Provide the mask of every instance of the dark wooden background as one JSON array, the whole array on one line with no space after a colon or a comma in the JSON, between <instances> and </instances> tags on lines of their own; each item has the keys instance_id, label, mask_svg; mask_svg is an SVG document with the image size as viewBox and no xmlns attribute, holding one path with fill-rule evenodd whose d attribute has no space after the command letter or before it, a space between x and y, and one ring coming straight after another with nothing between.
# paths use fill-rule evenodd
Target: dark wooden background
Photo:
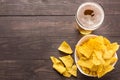
<instances>
[{"instance_id":1,"label":"dark wooden background","mask_svg":"<svg viewBox=\"0 0 120 80\"><path fill-rule=\"evenodd\" d=\"M61 42L65 40L66 41L70 44L74 51L75 45L77 42L82 36L75 27L75 16L74 18L77 9L80 4L87 1L92 1L100 3L103 7L105 12L105 18L104 22L99 29L95 30L92 34L102 35L106 37L112 41L113 42L118 42L120 45L120 0L0 0L0 80L120 80L120 61L118 61L116 65L114 70L100 79L95 78L91 78L83 75L78 71L78 75L77 78L73 77L69 78L66 78L57 73L52 67L52 64L49 57L52 55L57 57L62 56L62 52L61 54L57 49ZM118 50L117 55L118 53L118 57L120 57L120 50Z\"/></svg>"}]
</instances>

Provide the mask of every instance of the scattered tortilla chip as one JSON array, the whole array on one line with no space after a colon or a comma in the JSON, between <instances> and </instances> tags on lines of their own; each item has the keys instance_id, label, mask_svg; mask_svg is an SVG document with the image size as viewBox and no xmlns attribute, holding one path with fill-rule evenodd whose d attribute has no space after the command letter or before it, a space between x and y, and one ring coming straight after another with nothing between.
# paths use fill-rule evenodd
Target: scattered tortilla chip
<instances>
[{"instance_id":1,"label":"scattered tortilla chip","mask_svg":"<svg viewBox=\"0 0 120 80\"><path fill-rule=\"evenodd\" d=\"M63 74L66 70L66 69L63 65L59 64L53 64L53 68L59 72L61 74Z\"/></svg>"},{"instance_id":2,"label":"scattered tortilla chip","mask_svg":"<svg viewBox=\"0 0 120 80\"><path fill-rule=\"evenodd\" d=\"M56 70L61 74L63 74L64 71L65 73L66 69L61 61L53 56L50 57L50 58L53 63L53 68Z\"/></svg>"},{"instance_id":3,"label":"scattered tortilla chip","mask_svg":"<svg viewBox=\"0 0 120 80\"><path fill-rule=\"evenodd\" d=\"M62 64L60 65L64 66L62 62L58 59L53 56L50 56L50 58L54 65L55 64Z\"/></svg>"},{"instance_id":4,"label":"scattered tortilla chip","mask_svg":"<svg viewBox=\"0 0 120 80\"><path fill-rule=\"evenodd\" d=\"M74 76L77 77L77 66L75 65L73 65L71 69L70 68L68 72Z\"/></svg>"},{"instance_id":5,"label":"scattered tortilla chip","mask_svg":"<svg viewBox=\"0 0 120 80\"><path fill-rule=\"evenodd\" d=\"M59 59L63 62L66 67L72 67L73 63L74 62L72 57L69 55L67 56L59 57Z\"/></svg>"},{"instance_id":6,"label":"scattered tortilla chip","mask_svg":"<svg viewBox=\"0 0 120 80\"><path fill-rule=\"evenodd\" d=\"M65 41L63 41L59 47L58 50L59 50L67 54L72 54L73 52L69 44Z\"/></svg>"},{"instance_id":7,"label":"scattered tortilla chip","mask_svg":"<svg viewBox=\"0 0 120 80\"><path fill-rule=\"evenodd\" d=\"M63 74L63 76L67 77L71 77L71 75L68 71L67 69Z\"/></svg>"},{"instance_id":8,"label":"scattered tortilla chip","mask_svg":"<svg viewBox=\"0 0 120 80\"><path fill-rule=\"evenodd\" d=\"M60 58L60 60L54 57L54 56L50 56L51 61L53 62L53 67L56 71L58 71L60 74L62 74L63 76L65 76L65 77L71 77L72 74L74 76L76 77L77 76L77 68L76 65L73 65L73 60L72 57L69 55L68 56L59 57ZM62 60L60 61L60 60ZM62 61L62 62L61 62ZM64 66L65 65L65 66Z\"/></svg>"}]
</instances>

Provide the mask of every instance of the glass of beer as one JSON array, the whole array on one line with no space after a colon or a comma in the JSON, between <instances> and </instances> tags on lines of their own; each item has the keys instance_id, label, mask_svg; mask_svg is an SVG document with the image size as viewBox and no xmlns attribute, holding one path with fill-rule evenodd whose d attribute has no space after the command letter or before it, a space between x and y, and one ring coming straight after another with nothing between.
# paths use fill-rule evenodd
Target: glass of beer
<instances>
[{"instance_id":1,"label":"glass of beer","mask_svg":"<svg viewBox=\"0 0 120 80\"><path fill-rule=\"evenodd\" d=\"M104 11L102 7L97 3L93 2L86 2L82 4L81 4L78 9L77 12L76 16L75 16L78 28L81 34L89 34L94 30L98 29L103 22L104 18Z\"/></svg>"}]
</instances>

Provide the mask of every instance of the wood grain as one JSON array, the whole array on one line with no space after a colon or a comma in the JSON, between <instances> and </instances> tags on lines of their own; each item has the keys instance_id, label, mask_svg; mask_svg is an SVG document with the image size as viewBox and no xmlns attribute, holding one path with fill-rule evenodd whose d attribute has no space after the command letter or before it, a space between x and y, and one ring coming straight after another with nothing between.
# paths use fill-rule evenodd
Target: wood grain
<instances>
[{"instance_id":1,"label":"wood grain","mask_svg":"<svg viewBox=\"0 0 120 80\"><path fill-rule=\"evenodd\" d=\"M58 73L52 68L52 64L50 60L50 56L54 56L57 57L65 55L63 53L58 51L57 49L61 42L65 40L69 43L73 50L74 51L76 43L83 35L81 35L78 31L75 26L75 17L76 11L79 5L84 2L89 1L97 2L101 4L103 6L105 13L105 18L104 22L99 29L93 31L93 34L100 35L102 35L108 38L112 42L117 42L120 44L120 12L120 7L119 9L120 1L118 0L111 1L109 0L0 0L0 80L120 80L120 61L118 60L114 70L100 79L88 77L83 75L78 71L78 76L76 79L75 77L67 78L64 77ZM117 51L118 57L120 56L120 50ZM74 57L74 54L72 54L72 57Z\"/></svg>"},{"instance_id":2,"label":"wood grain","mask_svg":"<svg viewBox=\"0 0 120 80\"><path fill-rule=\"evenodd\" d=\"M50 60L1 60L0 63L0 79L3 80L57 80L55 79L62 80L79 80L81 79L86 80L90 79L88 80L99 80L96 78L88 77L84 75L83 75L79 72L78 71L78 76L76 79L75 77L67 78L64 77L53 69L52 66L52 64ZM118 63L115 67L117 68L105 76L99 79L100 80L119 80L120 72L120 71L117 70L120 68L120 64Z\"/></svg>"},{"instance_id":3,"label":"wood grain","mask_svg":"<svg viewBox=\"0 0 120 80\"><path fill-rule=\"evenodd\" d=\"M84 2L89 1L89 0L0 0L0 15L75 15L76 13L76 11L79 5ZM120 9L119 7L120 1L118 0L111 1L107 0L90 0L91 1L100 3L104 8L104 9L107 15L108 14L116 14L116 15L120 14ZM112 3L112 7L111 5Z\"/></svg>"},{"instance_id":4,"label":"wood grain","mask_svg":"<svg viewBox=\"0 0 120 80\"><path fill-rule=\"evenodd\" d=\"M73 51L75 47L75 45L80 38L83 36L79 34L79 33L75 27L75 23L74 16L43 16L39 17L1 17L0 20L0 50L1 48L0 52L1 54L0 59L49 59L49 56L52 55L59 55L59 53L57 49L61 42L65 40L66 41L71 44ZM106 16L105 22L103 24L99 29L93 32L95 34L102 35L108 38L113 42L116 41L119 43L120 43L120 39L119 35L120 33L118 28L120 28L119 23L113 23L115 22L119 20L120 20L118 16ZM113 19L114 18L116 19ZM107 23L109 24L106 24Z\"/></svg>"}]
</instances>

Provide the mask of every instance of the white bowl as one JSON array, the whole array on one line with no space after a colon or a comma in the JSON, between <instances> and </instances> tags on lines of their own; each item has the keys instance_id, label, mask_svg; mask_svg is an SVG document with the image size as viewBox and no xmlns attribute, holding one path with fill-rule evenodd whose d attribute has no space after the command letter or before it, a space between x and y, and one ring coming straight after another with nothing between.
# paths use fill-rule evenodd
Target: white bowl
<instances>
[{"instance_id":1,"label":"white bowl","mask_svg":"<svg viewBox=\"0 0 120 80\"><path fill-rule=\"evenodd\" d=\"M74 56L75 58L75 62L79 71L83 74L87 76L93 77L97 77L97 76L84 73L81 68L77 63L78 59L79 60L76 54L76 49L75 47L75 52ZM83 37L78 41L77 45L80 45L87 40L91 38L93 38L97 36L98 35L94 35L90 34L91 35L87 35ZM118 58L117 54L115 54L115 57ZM116 63L116 62L112 65L114 66Z\"/></svg>"}]
</instances>

